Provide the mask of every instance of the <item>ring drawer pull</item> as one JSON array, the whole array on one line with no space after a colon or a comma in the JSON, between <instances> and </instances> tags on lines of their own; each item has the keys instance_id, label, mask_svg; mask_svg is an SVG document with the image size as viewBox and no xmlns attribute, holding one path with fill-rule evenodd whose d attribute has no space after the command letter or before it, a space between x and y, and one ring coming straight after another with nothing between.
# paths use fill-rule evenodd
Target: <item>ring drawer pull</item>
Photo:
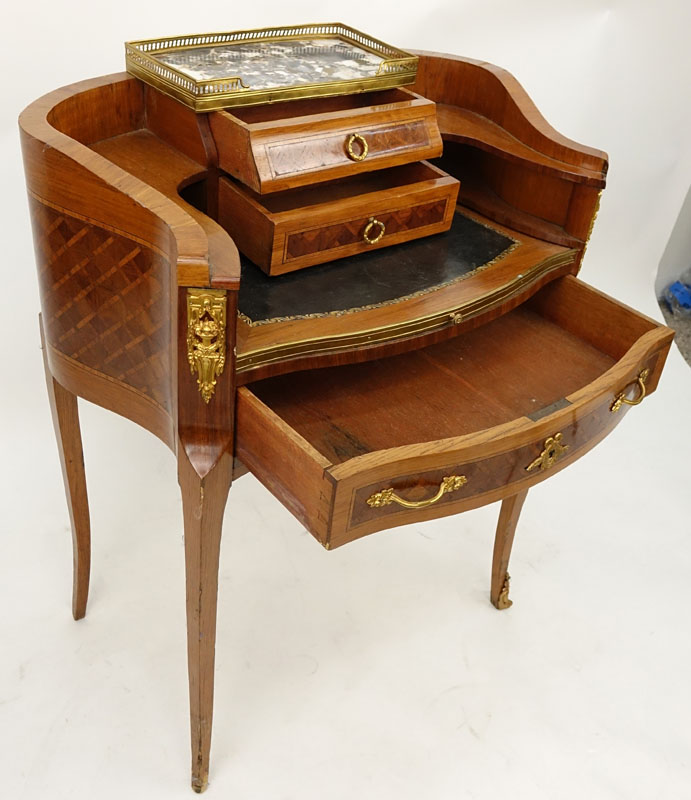
<instances>
[{"instance_id":1,"label":"ring drawer pull","mask_svg":"<svg viewBox=\"0 0 691 800\"><path fill-rule=\"evenodd\" d=\"M649 375L649 369L645 368L640 372L633 384L638 386L639 390L638 396L635 399L631 400L626 397L626 392L628 388L618 394L615 399L610 408L611 413L619 411L624 404L634 406L640 404L646 396L646 381Z\"/></svg>"},{"instance_id":2,"label":"ring drawer pull","mask_svg":"<svg viewBox=\"0 0 691 800\"><path fill-rule=\"evenodd\" d=\"M385 233L385 224L373 217L370 217L363 233L363 238L366 243L370 245L378 243L383 237ZM374 236L370 236L370 234L375 227L379 227L379 232Z\"/></svg>"},{"instance_id":3,"label":"ring drawer pull","mask_svg":"<svg viewBox=\"0 0 691 800\"><path fill-rule=\"evenodd\" d=\"M347 137L345 146L348 157L352 160L358 162L365 160L369 151L368 143L362 135L356 133L352 133ZM358 153L354 150L353 146L356 141L360 146L360 152Z\"/></svg>"},{"instance_id":4,"label":"ring drawer pull","mask_svg":"<svg viewBox=\"0 0 691 800\"><path fill-rule=\"evenodd\" d=\"M408 501L396 495L393 488L388 488L376 493L367 499L367 504L371 507L380 507L395 503L406 508L417 509L428 507L439 501L445 493L450 493L459 489L467 483L467 479L464 475L444 477L435 496L426 500L414 502Z\"/></svg>"},{"instance_id":5,"label":"ring drawer pull","mask_svg":"<svg viewBox=\"0 0 691 800\"><path fill-rule=\"evenodd\" d=\"M527 471L531 471L539 467L541 471L551 468L556 462L569 449L569 445L563 444L563 434L560 431L553 436L547 438L544 443L542 453L524 469Z\"/></svg>"}]
</instances>

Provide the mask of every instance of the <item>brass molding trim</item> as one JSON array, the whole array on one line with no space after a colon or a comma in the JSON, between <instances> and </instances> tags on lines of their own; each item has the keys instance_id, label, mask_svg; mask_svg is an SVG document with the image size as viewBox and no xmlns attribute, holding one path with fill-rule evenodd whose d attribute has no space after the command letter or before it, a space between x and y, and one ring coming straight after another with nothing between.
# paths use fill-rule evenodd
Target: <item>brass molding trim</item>
<instances>
[{"instance_id":1,"label":"brass molding trim","mask_svg":"<svg viewBox=\"0 0 691 800\"><path fill-rule=\"evenodd\" d=\"M444 494L456 491L464 486L467 482L467 478L463 475L458 476L452 475L443 478L436 494L432 497L425 500L415 502L406 500L395 493L393 488L388 488L376 493L369 497L366 501L370 507L375 508L386 506L395 503L405 508L414 509L418 509L425 508L434 504L440 500Z\"/></svg>"},{"instance_id":2,"label":"brass molding trim","mask_svg":"<svg viewBox=\"0 0 691 800\"><path fill-rule=\"evenodd\" d=\"M257 367L288 360L298 356L307 356L342 351L365 345L378 344L442 329L458 323L458 313L464 321L481 314L499 304L519 291L528 287L553 270L572 263L578 251L570 250L550 257L526 272L518 276L505 285L458 306L448 307L435 313L391 325L365 329L360 331L332 336L317 337L274 345L237 354L236 371L241 373ZM240 313L239 319L246 320ZM319 314L314 317L326 316Z\"/></svg>"},{"instance_id":3,"label":"brass molding trim","mask_svg":"<svg viewBox=\"0 0 691 800\"><path fill-rule=\"evenodd\" d=\"M590 222L589 227L586 238L584 243L582 252L584 256L590 241L596 220L600 209L602 194L602 190L600 190L597 197L594 210L593 215Z\"/></svg>"},{"instance_id":4,"label":"brass molding trim","mask_svg":"<svg viewBox=\"0 0 691 800\"><path fill-rule=\"evenodd\" d=\"M649 376L650 370L646 368L641 371L634 382L629 385L637 386L639 390L638 395L635 399L631 400L626 397L626 393L628 386L618 394L610 407L610 411L614 413L620 410L623 405L635 406L640 404L646 396L646 381Z\"/></svg>"},{"instance_id":5,"label":"brass molding trim","mask_svg":"<svg viewBox=\"0 0 691 800\"><path fill-rule=\"evenodd\" d=\"M208 404L215 391L218 376L223 372L226 358L226 292L222 290L198 289L187 289L187 355L191 373L197 376L197 384L203 400Z\"/></svg>"},{"instance_id":6,"label":"brass molding trim","mask_svg":"<svg viewBox=\"0 0 691 800\"><path fill-rule=\"evenodd\" d=\"M563 440L563 435L560 431L553 436L547 438L544 443L544 448L538 457L524 469L529 472L538 468L542 471L549 469L560 459L569 448L569 445L562 444Z\"/></svg>"}]
</instances>

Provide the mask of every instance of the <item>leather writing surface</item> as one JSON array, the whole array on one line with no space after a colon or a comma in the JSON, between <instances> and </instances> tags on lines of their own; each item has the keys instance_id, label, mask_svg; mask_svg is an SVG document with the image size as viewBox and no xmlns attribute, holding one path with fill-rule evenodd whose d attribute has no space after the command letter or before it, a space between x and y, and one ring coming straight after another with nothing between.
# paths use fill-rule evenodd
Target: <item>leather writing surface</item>
<instances>
[{"instance_id":1,"label":"leather writing surface","mask_svg":"<svg viewBox=\"0 0 691 800\"><path fill-rule=\"evenodd\" d=\"M414 241L344 258L337 261L279 276L268 276L243 255L239 307L240 313L254 323L342 312L390 303L452 283L489 264L508 252L515 245L515 241L494 229L457 212L449 231Z\"/></svg>"}]
</instances>

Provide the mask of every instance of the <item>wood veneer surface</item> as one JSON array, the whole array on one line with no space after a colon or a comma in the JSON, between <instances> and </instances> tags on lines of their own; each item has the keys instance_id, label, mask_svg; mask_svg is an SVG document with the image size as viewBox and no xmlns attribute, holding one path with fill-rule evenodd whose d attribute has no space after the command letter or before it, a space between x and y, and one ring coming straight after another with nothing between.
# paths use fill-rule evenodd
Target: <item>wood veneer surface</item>
<instances>
[{"instance_id":1,"label":"wood veneer surface","mask_svg":"<svg viewBox=\"0 0 691 800\"><path fill-rule=\"evenodd\" d=\"M614 363L614 359L536 313L522 307L488 324L454 339L424 349L370 363L322 369L266 379L251 385L252 392L334 464L372 451L467 434L534 413L558 401L597 378Z\"/></svg>"},{"instance_id":2,"label":"wood veneer surface","mask_svg":"<svg viewBox=\"0 0 691 800\"><path fill-rule=\"evenodd\" d=\"M316 98L232 108L225 112L249 124L253 124L335 112L403 102L409 102L414 99L414 95L400 89L387 90L322 98Z\"/></svg>"},{"instance_id":3,"label":"wood veneer surface","mask_svg":"<svg viewBox=\"0 0 691 800\"><path fill-rule=\"evenodd\" d=\"M437 104L437 116L442 136L453 141L467 142L487 151L498 154L508 159L527 164L537 171L551 172L574 182L585 183L602 188L605 182L600 169L576 166L548 156L525 144L495 122L469 110L450 105Z\"/></svg>"},{"instance_id":4,"label":"wood veneer surface","mask_svg":"<svg viewBox=\"0 0 691 800\"><path fill-rule=\"evenodd\" d=\"M405 191L410 184L422 181L431 181L442 177L437 170L422 161L414 164L401 165L369 173L339 179L323 184L283 191L275 194L260 196L250 190L245 190L271 213L299 210L312 206L363 196L363 202L369 193L399 188Z\"/></svg>"}]
</instances>

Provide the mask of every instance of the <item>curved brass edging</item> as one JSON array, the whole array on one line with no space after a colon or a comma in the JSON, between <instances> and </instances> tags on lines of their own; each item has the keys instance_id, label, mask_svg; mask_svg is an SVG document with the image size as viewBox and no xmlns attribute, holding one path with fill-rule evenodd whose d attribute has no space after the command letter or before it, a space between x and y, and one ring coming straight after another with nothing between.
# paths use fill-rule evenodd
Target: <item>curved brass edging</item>
<instances>
[{"instance_id":1,"label":"curved brass edging","mask_svg":"<svg viewBox=\"0 0 691 800\"><path fill-rule=\"evenodd\" d=\"M333 336L317 337L236 354L236 372L240 373L262 366L300 357L336 352L356 347L388 342L445 328L456 323L457 315L461 314L464 322L500 304L519 291L528 288L546 274L560 267L573 263L577 250L569 250L546 259L530 271L519 276L503 286L461 305L444 309L433 314L396 324Z\"/></svg>"},{"instance_id":2,"label":"curved brass edging","mask_svg":"<svg viewBox=\"0 0 691 800\"><path fill-rule=\"evenodd\" d=\"M222 109L238 105L252 105L279 100L300 99L349 94L363 91L380 90L414 83L417 74L418 56L391 46L354 28L340 23L314 24L218 33L204 33L191 36L129 41L125 43L127 71L163 92L177 99L198 112ZM379 55L382 59L375 74L360 78L294 85L280 89L253 89L245 85L239 75L196 81L175 67L160 62L152 56L165 52L224 43L270 42L285 41L297 33L312 39L337 37ZM160 49L151 47L160 43Z\"/></svg>"}]
</instances>

